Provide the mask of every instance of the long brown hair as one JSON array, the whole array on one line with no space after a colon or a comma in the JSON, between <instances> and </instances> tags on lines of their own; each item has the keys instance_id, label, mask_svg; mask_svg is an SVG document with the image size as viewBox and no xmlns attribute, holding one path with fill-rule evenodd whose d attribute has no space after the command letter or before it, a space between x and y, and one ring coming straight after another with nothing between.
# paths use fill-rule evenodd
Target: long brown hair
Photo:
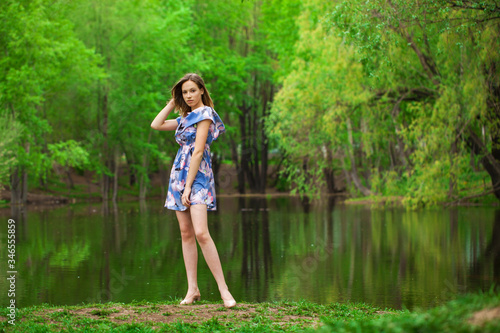
<instances>
[{"instance_id":1,"label":"long brown hair","mask_svg":"<svg viewBox=\"0 0 500 333\"><path fill-rule=\"evenodd\" d=\"M190 81L194 82L200 90L203 90L202 99L203 104L214 108L214 105L209 93L202 78L198 74L194 73L188 73L176 83L172 89L171 88L172 97L174 100L175 107L179 112L182 117L186 117L188 113L191 109L184 100L182 93L182 86L185 82Z\"/></svg>"}]
</instances>

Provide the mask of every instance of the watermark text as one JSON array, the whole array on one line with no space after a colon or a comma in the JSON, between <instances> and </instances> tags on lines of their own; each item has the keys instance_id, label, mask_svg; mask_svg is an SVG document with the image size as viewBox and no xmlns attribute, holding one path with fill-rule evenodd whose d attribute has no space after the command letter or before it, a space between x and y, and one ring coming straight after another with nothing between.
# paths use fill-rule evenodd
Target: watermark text
<instances>
[{"instance_id":1,"label":"watermark text","mask_svg":"<svg viewBox=\"0 0 500 333\"><path fill-rule=\"evenodd\" d=\"M7 295L9 299L9 303L8 307L7 307L9 311L7 316L9 317L8 323L15 326L16 312L16 273L17 275L16 266L16 223L13 219L9 219L7 224L8 232L7 246L8 256L7 263L8 271L7 269L8 290Z\"/></svg>"}]
</instances>

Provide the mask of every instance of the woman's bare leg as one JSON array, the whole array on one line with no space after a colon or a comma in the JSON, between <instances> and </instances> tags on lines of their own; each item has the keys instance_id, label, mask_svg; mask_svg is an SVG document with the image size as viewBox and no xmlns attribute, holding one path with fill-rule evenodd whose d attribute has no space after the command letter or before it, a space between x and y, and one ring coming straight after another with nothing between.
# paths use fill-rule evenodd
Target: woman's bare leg
<instances>
[{"instance_id":1,"label":"woman's bare leg","mask_svg":"<svg viewBox=\"0 0 500 333\"><path fill-rule=\"evenodd\" d=\"M222 267L216 247L208 231L207 210L207 206L200 204L190 205L191 219L197 241L201 248L205 259L216 281L223 300L228 301L234 300L228 289L223 273Z\"/></svg>"},{"instance_id":2,"label":"woman's bare leg","mask_svg":"<svg viewBox=\"0 0 500 333\"><path fill-rule=\"evenodd\" d=\"M189 209L185 211L176 211L177 218L179 222L182 242L182 248L188 283L188 289L185 300L189 300L193 295L199 295L199 291L197 283L197 271L198 251L196 243L195 233L191 219Z\"/></svg>"}]
</instances>

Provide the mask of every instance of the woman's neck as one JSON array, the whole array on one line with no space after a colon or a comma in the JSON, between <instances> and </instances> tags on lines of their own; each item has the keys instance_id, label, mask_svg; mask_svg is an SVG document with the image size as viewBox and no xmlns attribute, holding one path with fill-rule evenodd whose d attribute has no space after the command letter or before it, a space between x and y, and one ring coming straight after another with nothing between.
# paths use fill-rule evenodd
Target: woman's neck
<instances>
[{"instance_id":1,"label":"woman's neck","mask_svg":"<svg viewBox=\"0 0 500 333\"><path fill-rule=\"evenodd\" d=\"M196 106L191 108L191 111L193 111L197 109L206 106L202 103L201 103Z\"/></svg>"}]
</instances>

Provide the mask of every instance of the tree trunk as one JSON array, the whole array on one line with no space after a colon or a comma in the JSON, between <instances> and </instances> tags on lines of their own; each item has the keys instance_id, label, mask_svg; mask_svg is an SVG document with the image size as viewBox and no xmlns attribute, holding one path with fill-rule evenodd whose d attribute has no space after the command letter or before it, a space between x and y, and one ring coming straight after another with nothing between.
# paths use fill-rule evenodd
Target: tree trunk
<instances>
[{"instance_id":1,"label":"tree trunk","mask_svg":"<svg viewBox=\"0 0 500 333\"><path fill-rule=\"evenodd\" d=\"M259 135L258 124L257 107L254 105L252 114L253 118L252 120L253 125L252 132L252 151L251 149L252 154L251 159L253 166L253 174L254 184L252 192L257 193L261 193L261 179L262 175L260 175L259 164L259 147L257 139Z\"/></svg>"},{"instance_id":2,"label":"tree trunk","mask_svg":"<svg viewBox=\"0 0 500 333\"><path fill-rule=\"evenodd\" d=\"M263 101L263 110L264 110L261 122L261 176L261 193L265 193L267 184L268 164L268 152L269 148L268 143L268 138L265 129L266 125L266 121L269 115L269 109L268 105L273 102L274 90L274 85L269 83L269 89L263 89L262 95L264 96Z\"/></svg>"},{"instance_id":3,"label":"tree trunk","mask_svg":"<svg viewBox=\"0 0 500 333\"><path fill-rule=\"evenodd\" d=\"M148 153L144 151L142 166L142 172L140 178L140 188L139 199L141 200L145 200L146 198L148 181L149 157ZM148 140L148 144L150 143L151 139L152 131L149 131Z\"/></svg>"},{"instance_id":4,"label":"tree trunk","mask_svg":"<svg viewBox=\"0 0 500 333\"><path fill-rule=\"evenodd\" d=\"M301 197L301 203L304 210L304 212L308 213L310 211L310 207L311 201L309 197L310 196L304 195L302 196ZM309 177L308 172L308 159L307 157L303 159L303 161L302 168L305 175L306 175L305 179L306 184L310 182L311 181L311 177Z\"/></svg>"},{"instance_id":5,"label":"tree trunk","mask_svg":"<svg viewBox=\"0 0 500 333\"><path fill-rule=\"evenodd\" d=\"M354 151L353 153L354 145L352 133L352 127L350 118L347 118L346 122L348 133L349 146L347 148L351 164L351 170L350 174L353 182L358 190L365 196L371 195L371 191L363 185L359 178L355 160Z\"/></svg>"},{"instance_id":6,"label":"tree trunk","mask_svg":"<svg viewBox=\"0 0 500 333\"><path fill-rule=\"evenodd\" d=\"M11 196L11 204L16 205L23 205L27 203L28 185L28 175L24 167L16 166L13 170L10 178ZM26 154L29 155L30 149L30 145L28 142L25 146Z\"/></svg>"},{"instance_id":7,"label":"tree trunk","mask_svg":"<svg viewBox=\"0 0 500 333\"><path fill-rule=\"evenodd\" d=\"M22 180L22 184L21 203L23 205L27 203L28 185L28 175L25 168L22 168L22 176L21 174Z\"/></svg>"},{"instance_id":8,"label":"tree trunk","mask_svg":"<svg viewBox=\"0 0 500 333\"><path fill-rule=\"evenodd\" d=\"M113 182L113 193L112 200L115 204L116 203L118 191L118 182L119 162L119 154L117 146L115 149L114 159L113 160L114 168L113 173L114 171Z\"/></svg>"},{"instance_id":9,"label":"tree trunk","mask_svg":"<svg viewBox=\"0 0 500 333\"><path fill-rule=\"evenodd\" d=\"M23 205L27 203L27 199L28 183L27 174L24 168L16 166L11 174L10 180L11 194L11 204L16 205Z\"/></svg>"},{"instance_id":10,"label":"tree trunk","mask_svg":"<svg viewBox=\"0 0 500 333\"><path fill-rule=\"evenodd\" d=\"M166 198L167 194L168 185L169 179L168 169L166 167L164 163L161 159L158 159L158 163L160 176L161 186L161 194L162 198Z\"/></svg>"},{"instance_id":11,"label":"tree trunk","mask_svg":"<svg viewBox=\"0 0 500 333\"><path fill-rule=\"evenodd\" d=\"M326 153L327 167L323 168L323 173L325 178L327 189L327 194L331 194L335 193L335 184L333 167L332 166L333 162L333 158L331 150L326 146L324 146Z\"/></svg>"},{"instance_id":12,"label":"tree trunk","mask_svg":"<svg viewBox=\"0 0 500 333\"><path fill-rule=\"evenodd\" d=\"M241 138L241 166L244 174L251 190L255 189L255 181L253 177L251 165L252 157L252 148L249 144L250 141L247 135L246 123L246 119L251 108L246 108L242 108L244 114L239 116L240 124Z\"/></svg>"},{"instance_id":13,"label":"tree trunk","mask_svg":"<svg viewBox=\"0 0 500 333\"><path fill-rule=\"evenodd\" d=\"M103 136L103 145L102 149L103 165L106 171L102 173L101 180L101 193L103 201L109 201L109 196L110 186L111 180L108 174L114 168L111 168L111 161L109 149L108 134L108 94L106 86L102 87L103 94L101 99L101 87L99 87L98 99L100 99L100 107L102 115L102 123L101 132Z\"/></svg>"},{"instance_id":14,"label":"tree trunk","mask_svg":"<svg viewBox=\"0 0 500 333\"><path fill-rule=\"evenodd\" d=\"M470 127L467 134L469 134L466 139L469 145L476 155L483 155L481 162L483 166L490 176L495 196L500 200L500 165L498 161L500 161L500 149L492 149L492 153L490 153L485 145L482 141L475 133ZM493 137L493 145L498 144L500 140L498 137Z\"/></svg>"},{"instance_id":15,"label":"tree trunk","mask_svg":"<svg viewBox=\"0 0 500 333\"><path fill-rule=\"evenodd\" d=\"M214 178L215 188L216 193L220 192L219 191L219 179L218 179L221 162L220 163L220 158L218 154L213 154L212 152L211 156L212 168Z\"/></svg>"},{"instance_id":16,"label":"tree trunk","mask_svg":"<svg viewBox=\"0 0 500 333\"><path fill-rule=\"evenodd\" d=\"M261 138L262 142L261 147L261 165L260 180L260 184L259 193L265 193L266 189L267 182L268 162L268 142L267 137L265 131L265 126L264 121L266 120L263 120L261 124ZM266 115L265 113L263 119L266 119Z\"/></svg>"},{"instance_id":17,"label":"tree trunk","mask_svg":"<svg viewBox=\"0 0 500 333\"><path fill-rule=\"evenodd\" d=\"M455 173L453 171L454 163L454 159L457 153L457 143L455 139L452 143L451 147L450 158L450 167L451 171L450 174L449 185L448 198L452 199L455 191L456 181L457 177Z\"/></svg>"},{"instance_id":18,"label":"tree trunk","mask_svg":"<svg viewBox=\"0 0 500 333\"><path fill-rule=\"evenodd\" d=\"M21 204L23 204L23 205L27 203L28 185L28 175L25 167L24 166L21 170L22 184L21 182L22 187L21 198ZM25 146L26 155L28 155L29 157L30 151L30 144L28 141Z\"/></svg>"},{"instance_id":19,"label":"tree trunk","mask_svg":"<svg viewBox=\"0 0 500 333\"><path fill-rule=\"evenodd\" d=\"M245 181L244 177L245 177L244 171L241 164L241 161L239 161L236 144L233 138L230 136L231 153L232 159L233 162L236 168L238 183L238 191L241 195L245 193Z\"/></svg>"},{"instance_id":20,"label":"tree trunk","mask_svg":"<svg viewBox=\"0 0 500 333\"><path fill-rule=\"evenodd\" d=\"M68 183L68 187L69 189L73 189L75 188L73 179L72 178L71 174L70 169L69 167L65 167L65 172L67 177Z\"/></svg>"},{"instance_id":21,"label":"tree trunk","mask_svg":"<svg viewBox=\"0 0 500 333\"><path fill-rule=\"evenodd\" d=\"M124 151L127 164L127 168L129 177L129 186L132 187L135 185L137 176L136 177L136 172L134 167L133 166L135 163L135 159L132 153L131 152L127 152L126 148Z\"/></svg>"},{"instance_id":22,"label":"tree trunk","mask_svg":"<svg viewBox=\"0 0 500 333\"><path fill-rule=\"evenodd\" d=\"M19 168L17 165L13 170L10 177L11 202L12 205L17 205L22 204L22 190L21 177L19 177Z\"/></svg>"},{"instance_id":23,"label":"tree trunk","mask_svg":"<svg viewBox=\"0 0 500 333\"><path fill-rule=\"evenodd\" d=\"M139 198L140 200L144 200L146 199L147 191L147 175L144 173L142 173L140 177L140 183Z\"/></svg>"}]
</instances>

